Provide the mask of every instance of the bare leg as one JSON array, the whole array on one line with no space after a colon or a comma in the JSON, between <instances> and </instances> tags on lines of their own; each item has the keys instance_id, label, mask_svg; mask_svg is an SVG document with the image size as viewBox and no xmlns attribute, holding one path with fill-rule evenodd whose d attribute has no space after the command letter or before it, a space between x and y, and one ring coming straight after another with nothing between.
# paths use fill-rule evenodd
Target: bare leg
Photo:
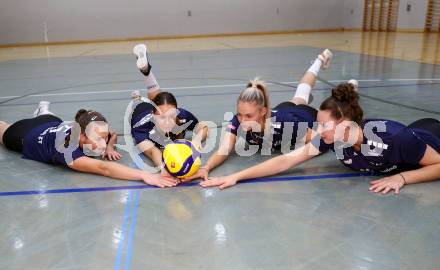
<instances>
[{"instance_id":1,"label":"bare leg","mask_svg":"<svg viewBox=\"0 0 440 270\"><path fill-rule=\"evenodd\" d=\"M5 132L8 128L11 125L5 122L1 121L0 122L0 144L4 145L3 140L3 136Z\"/></svg>"},{"instance_id":2,"label":"bare leg","mask_svg":"<svg viewBox=\"0 0 440 270\"><path fill-rule=\"evenodd\" d=\"M56 115L49 110L50 102L48 101L40 101L38 106L36 110L34 111L33 116L33 117L37 117L41 115L45 115L47 114L52 115Z\"/></svg>"}]
</instances>

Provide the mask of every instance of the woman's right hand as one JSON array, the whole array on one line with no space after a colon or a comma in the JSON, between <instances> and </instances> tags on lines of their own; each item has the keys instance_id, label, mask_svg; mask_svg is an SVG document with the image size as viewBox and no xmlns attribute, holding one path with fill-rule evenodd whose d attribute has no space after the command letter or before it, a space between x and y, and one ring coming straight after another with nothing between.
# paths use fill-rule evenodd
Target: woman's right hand
<instances>
[{"instance_id":1,"label":"woman's right hand","mask_svg":"<svg viewBox=\"0 0 440 270\"><path fill-rule=\"evenodd\" d=\"M209 170L205 167L201 167L195 174L189 177L185 178L182 179L182 182L189 182L195 179L201 178L203 182L204 181L208 180Z\"/></svg>"},{"instance_id":2,"label":"woman's right hand","mask_svg":"<svg viewBox=\"0 0 440 270\"><path fill-rule=\"evenodd\" d=\"M227 175L229 176L218 177L214 177L206 181L200 183L200 187L201 186L205 188L212 187L216 187L218 186L220 190L222 190L230 187L236 185L239 179L234 175Z\"/></svg>"},{"instance_id":3,"label":"woman's right hand","mask_svg":"<svg viewBox=\"0 0 440 270\"><path fill-rule=\"evenodd\" d=\"M177 186L178 182L178 180L174 178L170 177L164 177L159 174L145 174L142 180L147 184L154 186L161 187L159 188L173 187Z\"/></svg>"}]
</instances>

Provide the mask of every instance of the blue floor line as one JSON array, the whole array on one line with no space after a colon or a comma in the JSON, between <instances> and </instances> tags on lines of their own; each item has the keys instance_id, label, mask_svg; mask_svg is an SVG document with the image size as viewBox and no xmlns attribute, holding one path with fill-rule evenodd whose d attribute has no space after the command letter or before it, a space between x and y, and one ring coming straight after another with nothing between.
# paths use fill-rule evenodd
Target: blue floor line
<instances>
[{"instance_id":1,"label":"blue floor line","mask_svg":"<svg viewBox=\"0 0 440 270\"><path fill-rule=\"evenodd\" d=\"M18 196L31 195L54 194L76 193L95 192L110 191L129 190L154 189L158 187L147 185L135 185L131 186L124 186L104 187L82 188L55 189L43 190L14 191L6 192L0 192L0 197ZM298 176L278 177L259 178L242 181L239 183L254 183L269 182L290 181L317 180L335 178L362 177L360 176L371 176L371 173L361 173L357 172L355 173L339 173L335 174L313 175ZM189 183L183 183L178 186L197 186L199 182L193 182Z\"/></svg>"},{"instance_id":2,"label":"blue floor line","mask_svg":"<svg viewBox=\"0 0 440 270\"><path fill-rule=\"evenodd\" d=\"M132 199L132 195L133 191L129 191L128 196L125 207L124 212L123 222L121 228L121 233L120 240L118 244L116 260L115 261L114 270L119 270L120 268L122 257L122 252L124 248L126 230L128 222L129 222L131 205Z\"/></svg>"},{"instance_id":3,"label":"blue floor line","mask_svg":"<svg viewBox=\"0 0 440 270\"><path fill-rule=\"evenodd\" d=\"M133 205L132 216L130 228L128 241L127 245L126 258L124 268L124 270L129 270L130 268L132 253L132 247L134 235L136 220L137 214L137 210L139 195L139 191L136 191L134 200Z\"/></svg>"}]
</instances>

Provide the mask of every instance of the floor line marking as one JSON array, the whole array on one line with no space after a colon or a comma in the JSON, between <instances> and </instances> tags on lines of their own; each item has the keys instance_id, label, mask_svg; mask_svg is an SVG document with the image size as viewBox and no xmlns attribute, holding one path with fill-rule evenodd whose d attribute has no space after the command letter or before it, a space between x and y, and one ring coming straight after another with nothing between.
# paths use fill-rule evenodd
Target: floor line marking
<instances>
[{"instance_id":1,"label":"floor line marking","mask_svg":"<svg viewBox=\"0 0 440 270\"><path fill-rule=\"evenodd\" d=\"M122 223L120 239L118 244L116 260L115 261L114 270L119 270L120 268L122 257L122 252L124 248L125 238L126 231L127 225L129 222L130 213L132 201L132 195L133 191L131 189L128 193L128 195L126 203L124 210L123 223Z\"/></svg>"},{"instance_id":2,"label":"floor line marking","mask_svg":"<svg viewBox=\"0 0 440 270\"><path fill-rule=\"evenodd\" d=\"M158 187L147 185L141 184L143 185L122 186L106 187L82 188L73 188L45 190L12 191L8 192L0 192L0 197L6 197L19 196L32 195L55 194L83 193L88 192L116 191L121 190L134 190L151 189L155 189ZM271 182L294 181L314 180L318 180L336 178L362 177L367 176L371 176L371 173L355 172L350 173L341 173L318 175L287 176L283 177L275 177L257 178L253 179L245 180L239 183L252 183ZM191 182L189 183L180 184L179 186L197 186L199 182Z\"/></svg>"},{"instance_id":3,"label":"floor line marking","mask_svg":"<svg viewBox=\"0 0 440 270\"><path fill-rule=\"evenodd\" d=\"M137 213L138 201L139 195L139 191L136 191L135 194L135 198L134 198L131 222L127 246L126 257L125 261L124 270L129 270L130 268L131 259L132 255L132 247L134 235L136 221Z\"/></svg>"},{"instance_id":4,"label":"floor line marking","mask_svg":"<svg viewBox=\"0 0 440 270\"><path fill-rule=\"evenodd\" d=\"M143 91L147 89L142 88L140 89L133 89L111 90L96 91L80 92L70 92L47 94L37 94L26 96L27 97L41 97L58 96L81 95L99 94L106 93L119 93L130 92L135 90ZM229 84L207 85L184 86L182 87L166 87L162 90L177 90L194 89L217 88L242 87L245 84L241 83L239 84ZM440 79L434 78L426 78L422 79L388 79L382 81L440 81ZM357 82L379 82L383 80L377 79L361 79ZM300 81L288 81L286 82L277 82L283 84L296 84ZM2 96L0 99L18 98L22 96ZM347 80L329 80L329 82L344 82ZM277 83L272 82L268 82L267 85L276 85Z\"/></svg>"}]
</instances>

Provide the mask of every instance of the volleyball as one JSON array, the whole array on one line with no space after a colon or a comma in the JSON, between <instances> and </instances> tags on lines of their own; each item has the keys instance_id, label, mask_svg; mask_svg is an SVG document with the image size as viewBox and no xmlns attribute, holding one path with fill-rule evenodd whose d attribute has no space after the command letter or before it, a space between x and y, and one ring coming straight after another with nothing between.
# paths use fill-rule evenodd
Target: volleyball
<instances>
[{"instance_id":1,"label":"volleyball","mask_svg":"<svg viewBox=\"0 0 440 270\"><path fill-rule=\"evenodd\" d=\"M170 174L175 177L179 178L183 178L191 176L200 169L201 162L201 158L200 151L188 140L181 139L167 145L164 149L162 159L165 167Z\"/></svg>"}]
</instances>

